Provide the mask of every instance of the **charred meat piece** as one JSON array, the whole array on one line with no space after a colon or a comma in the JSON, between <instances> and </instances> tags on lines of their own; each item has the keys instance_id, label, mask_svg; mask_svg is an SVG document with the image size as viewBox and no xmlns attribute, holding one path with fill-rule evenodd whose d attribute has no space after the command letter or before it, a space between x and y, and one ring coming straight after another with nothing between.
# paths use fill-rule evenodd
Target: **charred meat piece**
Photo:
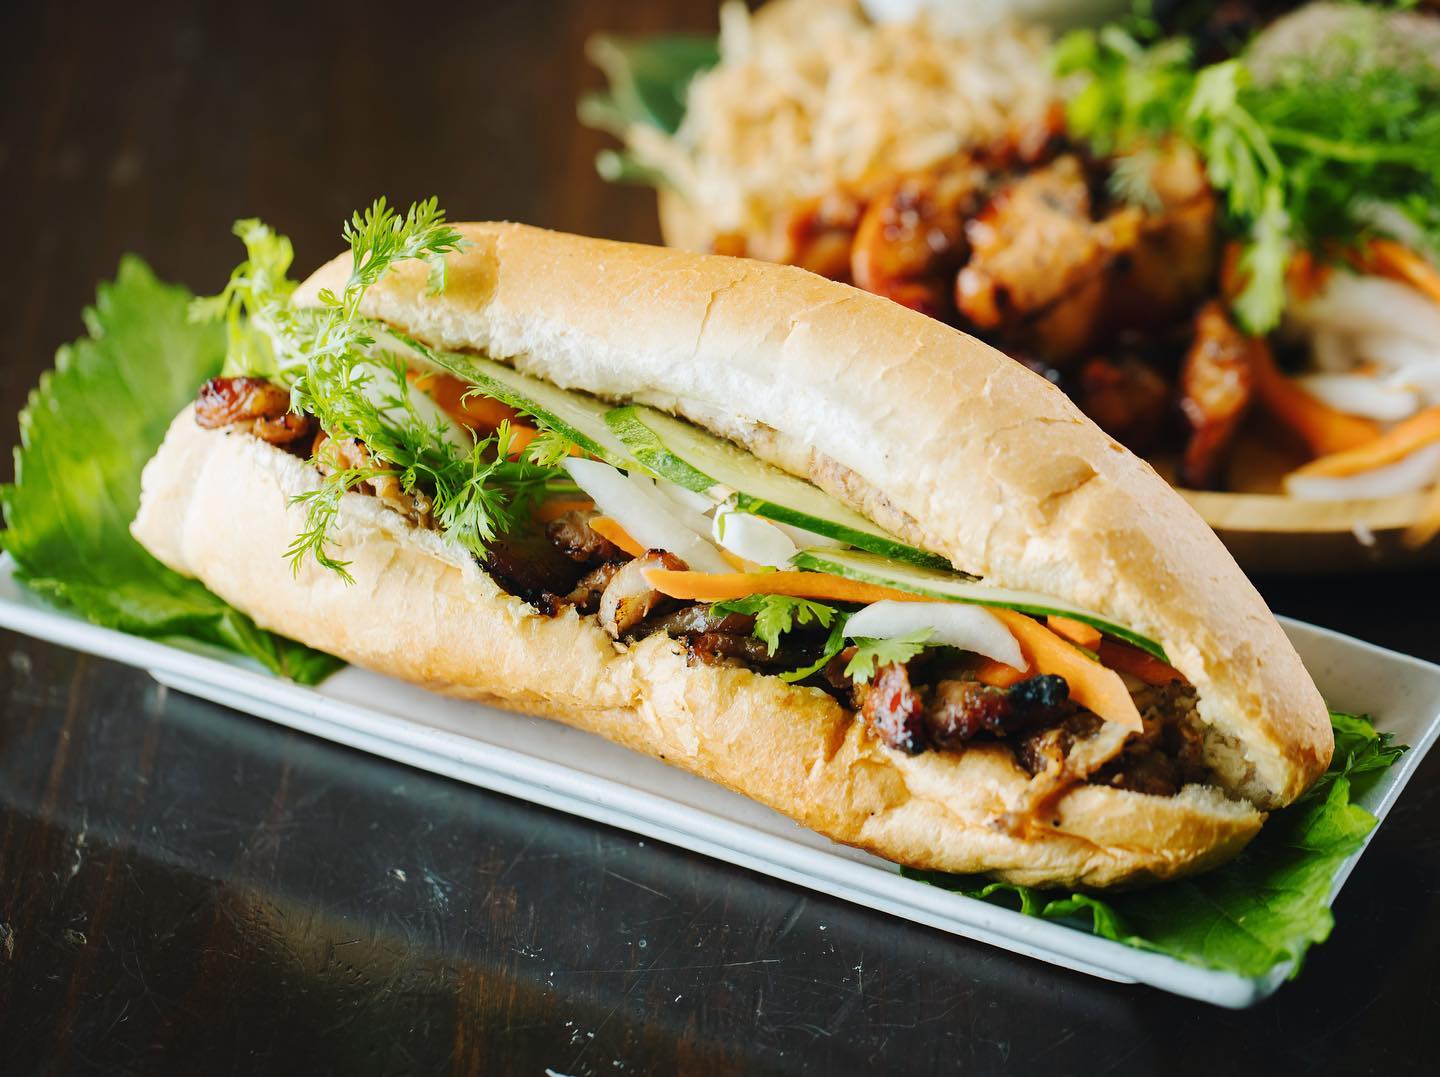
<instances>
[{"instance_id":1,"label":"charred meat piece","mask_svg":"<svg viewBox=\"0 0 1440 1077\"><path fill-rule=\"evenodd\" d=\"M852 698L854 685L851 677L845 673L846 667L858 650L854 645L843 648L833 659L828 662L821 672L822 679L832 690Z\"/></svg>"},{"instance_id":2,"label":"charred meat piece","mask_svg":"<svg viewBox=\"0 0 1440 1077\"><path fill-rule=\"evenodd\" d=\"M1208 772L1203 755L1203 740L1194 717L1195 693L1189 685L1173 684L1148 688L1136 697L1144 728L1142 733L1131 738L1119 755L1091 776L1091 782L1153 795L1175 795L1186 784L1206 781Z\"/></svg>"},{"instance_id":3,"label":"charred meat piece","mask_svg":"<svg viewBox=\"0 0 1440 1077\"><path fill-rule=\"evenodd\" d=\"M856 229L849 265L855 285L937 318L953 319L952 277L966 257L965 222L978 209L985 173L964 159L943 169L900 177L870 202Z\"/></svg>"},{"instance_id":4,"label":"charred meat piece","mask_svg":"<svg viewBox=\"0 0 1440 1077\"><path fill-rule=\"evenodd\" d=\"M1002 737L1038 724L1056 721L1068 712L1068 685L1064 678L1054 675L1038 675L1019 682L1007 689L985 685L973 680L941 680L934 687L924 713L925 725L930 743L938 747L956 747L984 733Z\"/></svg>"},{"instance_id":5,"label":"charred meat piece","mask_svg":"<svg viewBox=\"0 0 1440 1077\"><path fill-rule=\"evenodd\" d=\"M1127 159L1147 167L1143 180L1153 202L1141 220L1138 242L1122 261L1108 291L1107 320L1110 330L1138 329L1147 330L1167 326L1184 317L1212 287L1218 267L1220 230L1216 227L1218 211L1216 198L1205 176L1204 165L1193 149L1178 142Z\"/></svg>"},{"instance_id":6,"label":"charred meat piece","mask_svg":"<svg viewBox=\"0 0 1440 1077\"><path fill-rule=\"evenodd\" d=\"M595 613L598 609L601 597L605 588L613 577L623 566L623 562L610 562L601 565L585 573L577 582L571 592L556 599L553 605L557 613L560 606L571 606L583 614Z\"/></svg>"},{"instance_id":7,"label":"charred meat piece","mask_svg":"<svg viewBox=\"0 0 1440 1077\"><path fill-rule=\"evenodd\" d=\"M1065 146L1066 117L1064 104L1056 101L1041 116L1012 121L1004 136L980 148L976 157L986 169L992 172L1007 172L1034 168L1054 158Z\"/></svg>"},{"instance_id":8,"label":"charred meat piece","mask_svg":"<svg viewBox=\"0 0 1440 1077\"><path fill-rule=\"evenodd\" d=\"M326 474L336 470L355 469L375 472L371 477L357 485L356 490L370 493L389 508L405 517L417 526L427 528L431 526L432 503L429 497L418 489L406 491L392 470L376 461L362 442L356 438L331 438L322 430L315 435L310 456L319 470Z\"/></svg>"},{"instance_id":9,"label":"charred meat piece","mask_svg":"<svg viewBox=\"0 0 1440 1077\"><path fill-rule=\"evenodd\" d=\"M889 748L917 755L925 749L924 701L920 693L911 685L906 666L897 662L880 666L870 682L855 687L854 700L856 709L870 727Z\"/></svg>"},{"instance_id":10,"label":"charred meat piece","mask_svg":"<svg viewBox=\"0 0 1440 1077\"><path fill-rule=\"evenodd\" d=\"M251 434L277 446L289 446L314 433L316 426L314 417L290 412L290 395L288 390L265 379L252 377L216 377L205 382L198 393L194 413L197 425L208 430L241 425Z\"/></svg>"},{"instance_id":11,"label":"charred meat piece","mask_svg":"<svg viewBox=\"0 0 1440 1077\"><path fill-rule=\"evenodd\" d=\"M1076 402L1087 415L1112 437L1137 453L1143 453L1155 447L1161 439L1166 420L1171 414L1171 387L1163 375L1139 359L1127 356L1119 359L1093 358L1081 367L1073 392Z\"/></svg>"},{"instance_id":12,"label":"charred meat piece","mask_svg":"<svg viewBox=\"0 0 1440 1077\"><path fill-rule=\"evenodd\" d=\"M516 529L510 533L496 537L488 543L481 561L482 566L506 591L519 597L547 614L553 614L575 591L584 571L583 567L565 556L539 532Z\"/></svg>"},{"instance_id":13,"label":"charred meat piece","mask_svg":"<svg viewBox=\"0 0 1440 1077\"><path fill-rule=\"evenodd\" d=\"M1192 431L1183 455L1179 477L1183 485L1201 490L1213 486L1226 460L1232 442L1251 399L1253 378L1252 354L1253 342L1230 322L1218 300L1205 305L1195 319L1195 340L1186 356L1181 374L1181 409Z\"/></svg>"},{"instance_id":14,"label":"charred meat piece","mask_svg":"<svg viewBox=\"0 0 1440 1077\"><path fill-rule=\"evenodd\" d=\"M1034 350L1039 358L1056 364L1072 358L1090 344L1103 320L1109 270L1117 258L1134 247L1139 237L1140 211L1129 206L1099 221L1091 220L1092 202L1088 178L1078 158L1070 154L1008 183L965 228L972 254L955 281L955 297L960 313L972 326Z\"/></svg>"},{"instance_id":15,"label":"charred meat piece","mask_svg":"<svg viewBox=\"0 0 1440 1077\"><path fill-rule=\"evenodd\" d=\"M712 603L697 603L648 620L637 627L636 635L647 635L657 632L663 632L673 637L687 637L710 633L720 633L740 635L751 635L755 620L752 615L733 613L712 613Z\"/></svg>"},{"instance_id":16,"label":"charred meat piece","mask_svg":"<svg viewBox=\"0 0 1440 1077\"><path fill-rule=\"evenodd\" d=\"M667 552L652 550L624 564L611 578L604 588L599 604L598 615L601 625L613 638L618 639L655 611L659 606L673 601L653 589L644 578L643 572L653 567L684 571L687 567L684 561Z\"/></svg>"},{"instance_id":17,"label":"charred meat piece","mask_svg":"<svg viewBox=\"0 0 1440 1077\"><path fill-rule=\"evenodd\" d=\"M250 432L255 436L273 445L289 448L303 446L304 441L313 435L317 427L316 419L311 415L292 412L287 412L281 416L256 418L251 425Z\"/></svg>"},{"instance_id":18,"label":"charred meat piece","mask_svg":"<svg viewBox=\"0 0 1440 1077\"><path fill-rule=\"evenodd\" d=\"M749 634L714 631L700 633L688 638L690 652L705 665L728 665L768 667L779 663L777 656L772 655L765 643Z\"/></svg>"},{"instance_id":19,"label":"charred meat piece","mask_svg":"<svg viewBox=\"0 0 1440 1077\"><path fill-rule=\"evenodd\" d=\"M288 411L290 406L290 394L284 388L265 379L252 377L215 377L205 382L200 389L195 406L195 420L202 428L213 429L261 418L276 417Z\"/></svg>"},{"instance_id":20,"label":"charred meat piece","mask_svg":"<svg viewBox=\"0 0 1440 1077\"><path fill-rule=\"evenodd\" d=\"M1079 711L1059 723L1027 731L1015 741L1016 757L1021 766L1033 776L1060 772L1074 742L1094 735L1103 725L1102 721L1089 712Z\"/></svg>"},{"instance_id":21,"label":"charred meat piece","mask_svg":"<svg viewBox=\"0 0 1440 1077\"><path fill-rule=\"evenodd\" d=\"M804 268L828 278L847 282L851 281L851 252L863 207L860 200L848 192L836 191L801 204L784 224L775 261Z\"/></svg>"},{"instance_id":22,"label":"charred meat piece","mask_svg":"<svg viewBox=\"0 0 1440 1077\"><path fill-rule=\"evenodd\" d=\"M582 565L592 565L622 560L626 555L616 546L591 528L588 521L599 514L594 511L570 511L549 522L545 528L546 537L568 558Z\"/></svg>"}]
</instances>

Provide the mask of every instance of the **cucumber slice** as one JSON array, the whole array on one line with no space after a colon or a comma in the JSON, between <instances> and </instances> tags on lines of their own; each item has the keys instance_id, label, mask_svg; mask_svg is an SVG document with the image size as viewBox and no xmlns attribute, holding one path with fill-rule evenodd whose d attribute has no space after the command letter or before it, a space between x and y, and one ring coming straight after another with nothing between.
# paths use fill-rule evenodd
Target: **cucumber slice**
<instances>
[{"instance_id":1,"label":"cucumber slice","mask_svg":"<svg viewBox=\"0 0 1440 1077\"><path fill-rule=\"evenodd\" d=\"M434 350L387 326L385 331L409 350L411 356L435 370L452 375L507 405L533 416L544 427L555 430L587 452L614 466L629 470L635 468L635 459L606 423L605 416L612 406L585 393L563 389L487 358Z\"/></svg>"},{"instance_id":2,"label":"cucumber slice","mask_svg":"<svg viewBox=\"0 0 1440 1077\"><path fill-rule=\"evenodd\" d=\"M1107 634L1131 643L1163 661L1168 660L1162 647L1149 639L1094 612L1045 594L995 587L966 576L893 561L864 552L811 549L801 551L791 562L798 568L831 574L941 599L1001 607L1037 615L1059 615L1087 623Z\"/></svg>"},{"instance_id":3,"label":"cucumber slice","mask_svg":"<svg viewBox=\"0 0 1440 1077\"><path fill-rule=\"evenodd\" d=\"M633 405L611 410L605 421L643 467L682 487L729 503L733 509L801 528L889 558L913 564L948 569L947 559L908 545L881 530L870 520L812 484L763 462L728 441L651 408Z\"/></svg>"}]
</instances>

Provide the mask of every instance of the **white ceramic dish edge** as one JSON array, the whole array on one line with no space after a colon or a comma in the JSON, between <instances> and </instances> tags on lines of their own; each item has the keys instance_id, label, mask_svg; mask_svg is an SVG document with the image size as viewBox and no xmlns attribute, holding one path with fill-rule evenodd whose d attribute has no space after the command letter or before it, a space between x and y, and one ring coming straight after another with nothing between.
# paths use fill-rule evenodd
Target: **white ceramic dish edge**
<instances>
[{"instance_id":1,"label":"white ceramic dish edge","mask_svg":"<svg viewBox=\"0 0 1440 1077\"><path fill-rule=\"evenodd\" d=\"M893 864L824 839L760 805L676 769L557 723L451 700L367 671L349 668L314 689L276 679L238 656L146 640L96 626L32 593L15 580L13 560L0 556L0 626L150 671L163 684L344 745L669 843L903 918L1087 974L1122 982L1136 982L1231 1009L1252 1005L1275 991L1290 973L1285 967L1257 979L1201 968L1168 957L1135 949L901 877ZM1440 731L1440 667L1296 621L1285 625L1333 706L1367 710L1412 748L1361 801L1382 821ZM1337 873L1332 900L1363 852L1362 848Z\"/></svg>"}]
</instances>

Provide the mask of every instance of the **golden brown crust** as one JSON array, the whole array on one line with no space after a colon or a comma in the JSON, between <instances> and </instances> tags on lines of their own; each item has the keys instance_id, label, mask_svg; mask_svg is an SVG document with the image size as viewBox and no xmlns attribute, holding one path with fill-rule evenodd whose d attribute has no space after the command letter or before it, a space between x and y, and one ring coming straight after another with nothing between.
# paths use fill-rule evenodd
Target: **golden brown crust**
<instances>
[{"instance_id":1,"label":"golden brown crust","mask_svg":"<svg viewBox=\"0 0 1440 1077\"><path fill-rule=\"evenodd\" d=\"M1163 878L1208 867L1237 852L1261 826L1261 813L1194 786L1176 798L1156 798L1096 786L1073 790L1056 804L1059 829L1040 828L1023 840L992 825L1029 780L999 745L910 757L885 748L827 694L743 670L690 664L681 643L655 635L630 648L615 643L587 616L543 617L499 588L462 552L360 494L346 495L339 518L339 555L351 562L354 585L311 563L293 576L283 553L304 517L289 499L319 481L309 465L248 435L199 429L188 410L176 419L161 450L145 469L141 510L132 529L140 541L171 568L194 577L265 626L356 663L447 693L552 717L651 755L750 796L833 838L912 866L956 872L994 871L1016 882L1099 886Z\"/></svg>"},{"instance_id":2,"label":"golden brown crust","mask_svg":"<svg viewBox=\"0 0 1440 1077\"><path fill-rule=\"evenodd\" d=\"M1153 470L1100 431L1055 387L974 338L885 300L790 267L575 237L512 224L462 225L470 248L450 260L447 291L429 297L423 265L402 265L368 293L363 309L438 347L481 351L557 383L619 400L639 399L687 416L833 491L896 532L1001 585L1044 591L1099 610L1157 640L1199 692L1210 760L1229 787L1267 808L1289 803L1326 768L1333 746L1326 707L1292 647L1260 597L1204 522ZM349 255L323 266L297 293L302 301L344 281Z\"/></svg>"}]
</instances>

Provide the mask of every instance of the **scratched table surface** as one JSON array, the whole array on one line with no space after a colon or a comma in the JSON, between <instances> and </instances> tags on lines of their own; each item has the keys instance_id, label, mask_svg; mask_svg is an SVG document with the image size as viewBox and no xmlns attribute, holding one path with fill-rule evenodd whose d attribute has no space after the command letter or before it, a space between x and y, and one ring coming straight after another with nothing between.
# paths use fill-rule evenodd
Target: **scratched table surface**
<instances>
[{"instance_id":1,"label":"scratched table surface","mask_svg":"<svg viewBox=\"0 0 1440 1077\"><path fill-rule=\"evenodd\" d=\"M1423 768L1337 904L1338 927L1298 980L1252 1012L1227 1013L1144 989L1093 980L851 906L665 846L333 746L160 688L142 673L7 633L0 640L0 1073L501 1073L614 1074L670 1072L1407 1072L1440 1055L1440 796L1440 753ZM657 237L650 195L599 183L590 164L602 140L573 122L576 95L597 81L580 54L591 31L714 27L710 3L577 2L396 6L267 5L31 5L10 12L0 45L0 195L8 253L0 261L0 413L13 414L122 251L140 251L162 275L213 290L238 256L229 221L259 214L294 237L302 268L334 253L342 217L381 191L400 201L436 193L456 218L505 218L648 241ZM1440 660L1433 608L1440 575L1263 583L1276 608L1399 649Z\"/></svg>"}]
</instances>

